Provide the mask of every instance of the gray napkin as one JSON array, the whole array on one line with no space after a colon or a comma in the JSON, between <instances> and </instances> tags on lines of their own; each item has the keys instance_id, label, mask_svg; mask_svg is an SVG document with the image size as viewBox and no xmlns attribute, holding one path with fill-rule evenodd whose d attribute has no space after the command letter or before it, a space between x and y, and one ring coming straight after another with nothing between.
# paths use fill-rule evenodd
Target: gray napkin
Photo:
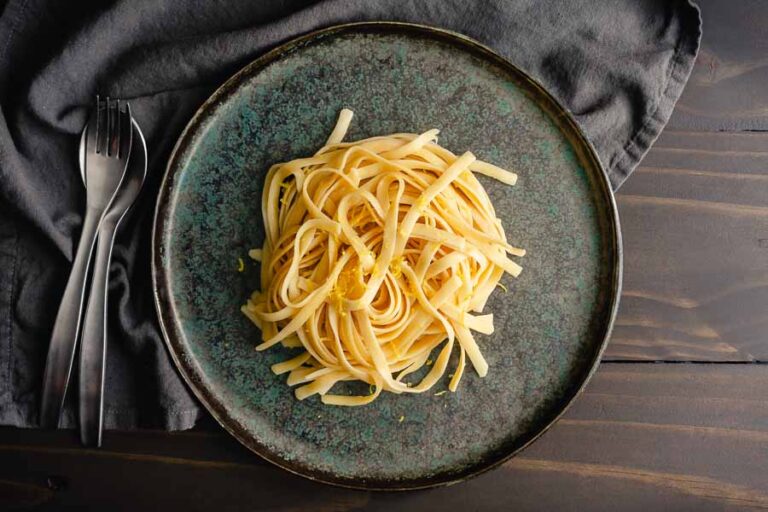
<instances>
[{"instance_id":1,"label":"gray napkin","mask_svg":"<svg viewBox=\"0 0 768 512\"><path fill-rule=\"evenodd\" d=\"M230 75L268 49L308 31L343 22L367 20L400 20L434 25L458 31L487 44L538 79L573 112L596 147L615 188L627 178L666 123L691 71L700 40L699 9L684 0L518 0L389 0L269 1L204 2L188 0L138 0L61 2L53 0L9 0L0 17L0 425L36 426L42 375L55 313L65 284L80 231L85 195L75 160L79 134L96 93L129 99L147 138L150 157L147 186L117 239L109 286L109 340L105 421L107 428L156 427L189 429L203 413L172 365L160 334L153 303L150 276L150 235L154 202L169 152L187 121L209 94ZM63 424L75 425L71 401Z\"/></svg>"}]
</instances>

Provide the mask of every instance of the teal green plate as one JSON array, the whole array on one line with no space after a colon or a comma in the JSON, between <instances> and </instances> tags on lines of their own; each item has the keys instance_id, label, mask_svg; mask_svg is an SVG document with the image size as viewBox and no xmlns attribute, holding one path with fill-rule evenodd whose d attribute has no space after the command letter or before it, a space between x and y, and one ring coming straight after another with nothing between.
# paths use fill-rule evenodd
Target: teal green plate
<instances>
[{"instance_id":1,"label":"teal green plate","mask_svg":"<svg viewBox=\"0 0 768 512\"><path fill-rule=\"evenodd\" d=\"M495 53L464 36L433 28L399 23L364 23L334 27L304 36L266 54L233 76L200 108L183 133L171 157L157 203L153 240L153 275L157 308L169 352L192 391L223 426L252 451L287 470L322 482L368 489L403 489L429 487L454 482L496 466L534 440L560 416L593 373L608 338L617 306L621 279L621 248L617 212L608 182L595 152L570 116L541 86ZM261 334L238 310L258 285L259 266L247 259L247 251L264 242L260 203L265 172L271 164L311 154L325 142L343 106L355 110L348 140L395 132L419 132L435 127L441 129L440 143L457 153L471 150L480 158L519 173L517 187L482 179L512 243L527 249L520 278L504 277L509 293L497 289L486 308L495 315L496 333L477 338L491 369L482 380L469 368L457 393L434 394L447 386L444 381L431 392L416 396L385 394L371 405L353 408L323 406L316 397L298 402L282 376L274 376L268 368L291 353L282 348L256 353ZM238 272L238 257L245 261L245 271Z\"/></svg>"}]
</instances>

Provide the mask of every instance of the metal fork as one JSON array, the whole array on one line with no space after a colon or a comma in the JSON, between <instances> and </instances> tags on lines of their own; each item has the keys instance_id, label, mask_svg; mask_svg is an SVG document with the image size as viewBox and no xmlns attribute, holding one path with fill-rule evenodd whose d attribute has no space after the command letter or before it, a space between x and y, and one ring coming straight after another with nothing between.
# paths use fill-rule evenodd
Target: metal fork
<instances>
[{"instance_id":1,"label":"metal fork","mask_svg":"<svg viewBox=\"0 0 768 512\"><path fill-rule=\"evenodd\" d=\"M87 276L98 228L106 211L113 199L125 174L132 141L130 114L120 112L118 100L112 101L108 98L103 103L97 95L96 106L89 119L83 140L85 144L85 166L87 205L83 226L74 261L57 314L51 338L44 376L41 409L41 425L50 428L58 427L70 377L77 341L80 331Z\"/></svg>"},{"instance_id":2,"label":"metal fork","mask_svg":"<svg viewBox=\"0 0 768 512\"><path fill-rule=\"evenodd\" d=\"M112 250L116 233L121 221L136 199L141 189L146 173L146 148L142 133L137 124L131 118L133 138L130 159L126 173L111 204L106 211L99 229L92 280L83 323L79 362L79 413L81 442L85 445L100 447L102 438L105 377L107 342L107 318L108 280ZM126 111L130 118L130 105L126 103Z\"/></svg>"}]
</instances>

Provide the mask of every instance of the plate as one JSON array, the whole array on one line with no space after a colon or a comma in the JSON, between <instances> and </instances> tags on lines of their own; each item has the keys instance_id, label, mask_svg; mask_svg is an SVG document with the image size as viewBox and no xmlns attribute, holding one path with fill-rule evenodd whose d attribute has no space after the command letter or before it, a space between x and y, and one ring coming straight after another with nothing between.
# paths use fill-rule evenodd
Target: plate
<instances>
[{"instance_id":1,"label":"plate","mask_svg":"<svg viewBox=\"0 0 768 512\"><path fill-rule=\"evenodd\" d=\"M296 39L252 62L220 87L189 122L172 153L158 199L153 234L153 277L157 309L169 352L192 391L224 428L255 453L290 471L321 482L368 489L413 489L455 482L500 464L540 435L563 413L593 372L610 333L617 306L621 279L621 246L617 212L608 181L595 152L570 115L536 81L484 46L458 34L419 25L377 22L336 26ZM517 172L521 178L515 188L482 178L512 244L527 249L520 278L503 277L509 292L495 291L485 310L495 314L496 333L477 338L491 369L485 379L468 370L457 393L436 394L447 382L420 396L386 394L366 407L323 406L317 397L298 402L282 376L273 375L269 366L286 358L285 348L255 352L262 335L238 310L258 285L259 265L248 260L247 251L264 243L260 201L265 172L271 164L311 154L323 144L344 106L356 112L347 140L397 132L416 132L440 128L440 144L458 153L469 150L482 159Z\"/></svg>"}]
</instances>

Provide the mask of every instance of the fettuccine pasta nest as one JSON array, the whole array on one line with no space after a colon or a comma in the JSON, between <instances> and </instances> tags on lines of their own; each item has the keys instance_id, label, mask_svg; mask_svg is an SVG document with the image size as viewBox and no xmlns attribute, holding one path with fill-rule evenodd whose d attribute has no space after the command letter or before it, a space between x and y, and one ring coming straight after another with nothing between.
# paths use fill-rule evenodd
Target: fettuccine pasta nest
<instances>
[{"instance_id":1,"label":"fettuccine pasta nest","mask_svg":"<svg viewBox=\"0 0 768 512\"><path fill-rule=\"evenodd\" d=\"M478 375L484 377L489 369L472 332L493 333L493 314L480 314L504 272L517 276L522 268L508 256L523 256L526 252L509 244L486 191L472 172L483 174L513 186L517 175L476 159L470 151L458 156L437 144L438 129L419 134L401 133L342 143L353 114L344 109L325 146L310 157L273 165L268 172L263 193L262 208L266 237L263 249L252 249L250 256L261 262L261 290L254 293L241 310L262 330L263 340L256 350L265 350L276 345L301 349L301 354L271 367L275 374L288 374L287 382L300 400L318 393L325 404L352 406L370 403L383 391L398 393L421 393L431 389L445 373L456 344L459 350L458 364L449 380L448 389L456 392L468 358ZM357 396L330 393L340 381L362 381L369 384L370 393ZM428 370L420 382L409 383L405 377L427 366Z\"/></svg>"}]
</instances>

